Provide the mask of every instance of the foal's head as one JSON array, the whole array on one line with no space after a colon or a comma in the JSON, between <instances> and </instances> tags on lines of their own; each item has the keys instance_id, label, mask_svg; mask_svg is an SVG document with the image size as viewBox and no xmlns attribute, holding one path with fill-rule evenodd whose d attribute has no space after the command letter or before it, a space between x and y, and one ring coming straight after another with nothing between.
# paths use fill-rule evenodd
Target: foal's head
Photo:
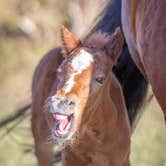
<instances>
[{"instance_id":1,"label":"foal's head","mask_svg":"<svg viewBox=\"0 0 166 166\"><path fill-rule=\"evenodd\" d=\"M56 86L56 90L52 90L51 94L47 101L48 110L51 114L49 121L49 124L53 134L57 139L61 139L65 140L70 138L79 128L84 115L87 113L85 107L94 103L88 103L94 101L95 101L102 89L108 77L113 66L116 62L120 54L123 44L123 37L120 28L117 28L115 32L110 36L104 33L98 32L93 34L82 43L81 43L79 39L65 28L63 27L61 30L62 39L63 43L63 49L65 58L60 66L57 70Z\"/></svg>"}]
</instances>

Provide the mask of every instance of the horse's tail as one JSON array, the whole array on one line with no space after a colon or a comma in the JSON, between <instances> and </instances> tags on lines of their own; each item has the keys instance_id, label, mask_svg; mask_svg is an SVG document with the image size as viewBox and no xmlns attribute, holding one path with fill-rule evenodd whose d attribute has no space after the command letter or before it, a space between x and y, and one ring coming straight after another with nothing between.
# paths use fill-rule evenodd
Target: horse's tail
<instances>
[{"instance_id":1,"label":"horse's tail","mask_svg":"<svg viewBox=\"0 0 166 166\"><path fill-rule=\"evenodd\" d=\"M129 53L127 45L125 44L123 47L123 49L122 54L116 67L114 67L114 71L122 86L124 95L129 118L131 126L133 127L135 121L137 118L139 112L140 114L140 109L143 104L145 98L147 93L148 82L146 81L140 72L131 58Z\"/></svg>"},{"instance_id":2,"label":"horse's tail","mask_svg":"<svg viewBox=\"0 0 166 166\"><path fill-rule=\"evenodd\" d=\"M128 114L131 126L133 127L133 123L135 120L138 114L139 110L142 105L144 100L147 93L147 88L148 84L137 68L135 64L131 58L130 53L129 53L127 44L125 43L123 47L123 50L117 65L113 70L120 82L122 86L126 104L128 112ZM106 7L103 13L102 14L102 19L98 22L96 26L91 32L93 32L97 30L100 30L104 32L110 33L114 32L114 31L117 26L121 26L121 0L111 0Z\"/></svg>"}]
</instances>

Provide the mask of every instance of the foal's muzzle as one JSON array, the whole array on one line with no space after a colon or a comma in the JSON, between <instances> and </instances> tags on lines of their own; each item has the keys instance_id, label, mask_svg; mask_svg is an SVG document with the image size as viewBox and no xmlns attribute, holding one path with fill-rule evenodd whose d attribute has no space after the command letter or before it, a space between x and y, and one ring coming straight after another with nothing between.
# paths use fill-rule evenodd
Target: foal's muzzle
<instances>
[{"instance_id":1,"label":"foal's muzzle","mask_svg":"<svg viewBox=\"0 0 166 166\"><path fill-rule=\"evenodd\" d=\"M65 138L69 136L73 128L74 122L74 111L76 107L76 105L74 101L66 98L64 97L60 97L52 96L47 99L47 103L46 103L48 111L52 114L52 117L54 121L52 128L53 133L55 137L60 138Z\"/></svg>"},{"instance_id":2,"label":"foal's muzzle","mask_svg":"<svg viewBox=\"0 0 166 166\"><path fill-rule=\"evenodd\" d=\"M68 115L72 113L74 113L74 109L76 105L75 102L75 101L61 97L57 97L54 96L50 97L47 99L47 105L50 113L55 114L59 114Z\"/></svg>"}]
</instances>

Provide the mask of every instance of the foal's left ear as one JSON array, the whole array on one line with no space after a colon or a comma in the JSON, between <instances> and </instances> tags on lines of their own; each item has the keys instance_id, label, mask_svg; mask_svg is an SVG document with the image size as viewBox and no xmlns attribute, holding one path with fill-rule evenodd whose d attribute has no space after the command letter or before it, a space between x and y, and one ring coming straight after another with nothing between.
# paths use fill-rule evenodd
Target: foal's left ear
<instances>
[{"instance_id":1,"label":"foal's left ear","mask_svg":"<svg viewBox=\"0 0 166 166\"><path fill-rule=\"evenodd\" d=\"M68 30L66 27L62 26L61 29L61 33L62 47L64 55L65 56L66 56L81 43L78 37Z\"/></svg>"},{"instance_id":2,"label":"foal's left ear","mask_svg":"<svg viewBox=\"0 0 166 166\"><path fill-rule=\"evenodd\" d=\"M117 61L117 60L119 57L121 53L124 42L124 40L122 32L119 26L118 28L116 28L115 32L111 35L110 40L108 42L105 46L106 51L108 55L109 56L110 56L114 63L115 65Z\"/></svg>"}]
</instances>

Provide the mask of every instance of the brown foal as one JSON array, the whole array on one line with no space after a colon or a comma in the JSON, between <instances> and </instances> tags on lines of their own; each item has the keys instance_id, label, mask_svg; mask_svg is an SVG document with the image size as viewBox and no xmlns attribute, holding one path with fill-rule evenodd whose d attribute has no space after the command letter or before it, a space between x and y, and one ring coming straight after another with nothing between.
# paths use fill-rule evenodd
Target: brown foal
<instances>
[{"instance_id":1,"label":"brown foal","mask_svg":"<svg viewBox=\"0 0 166 166\"><path fill-rule=\"evenodd\" d=\"M124 34L132 57L138 67L147 80L149 81L152 87L154 93L163 111L166 119L166 18L166 1L162 0L122 0L122 22Z\"/></svg>"},{"instance_id":2,"label":"brown foal","mask_svg":"<svg viewBox=\"0 0 166 166\"><path fill-rule=\"evenodd\" d=\"M48 136L52 135L52 138L61 143L63 143L62 160L62 166L129 166L130 140L130 126L126 108L124 98L120 84L115 76L112 72L112 67L116 64L117 60L120 55L123 44L123 37L120 28L117 28L115 32L110 36L104 33L98 32L94 33L82 43L81 43L79 39L65 28L63 27L61 31L63 44L63 53L65 57L63 58L61 49L56 49L47 54L40 62L35 72L33 81L32 92L32 129L35 141L35 147L37 159L40 166L48 166L52 165L52 156L53 158L52 144L48 144L47 141Z\"/></svg>"}]
</instances>

